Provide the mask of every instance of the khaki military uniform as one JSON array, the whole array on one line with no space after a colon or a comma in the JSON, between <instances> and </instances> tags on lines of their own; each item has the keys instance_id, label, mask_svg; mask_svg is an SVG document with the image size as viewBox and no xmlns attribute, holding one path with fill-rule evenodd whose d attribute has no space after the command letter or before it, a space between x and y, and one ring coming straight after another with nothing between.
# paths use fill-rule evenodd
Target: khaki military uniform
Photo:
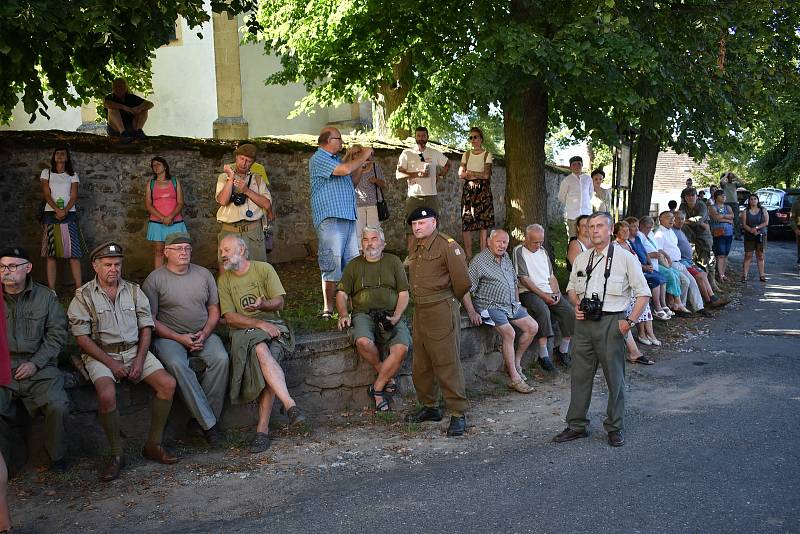
<instances>
[{"instance_id":1,"label":"khaki military uniform","mask_svg":"<svg viewBox=\"0 0 800 534\"><path fill-rule=\"evenodd\" d=\"M425 239L415 239L409 256L411 293L415 304L412 321L414 351L412 369L412 375L419 402L428 407L435 407L438 399L437 382L443 393L447 409L454 417L463 415L467 407L464 378L460 360L460 300L471 286L463 251L453 239L435 231Z\"/></svg>"},{"instance_id":2,"label":"khaki military uniform","mask_svg":"<svg viewBox=\"0 0 800 534\"><path fill-rule=\"evenodd\" d=\"M68 313L71 333L75 336L88 335L104 351L112 358L122 363L127 368L132 367L136 357L140 329L154 326L148 299L138 285L121 279L115 300L111 301L94 278L76 290L75 296L69 306ZM82 359L90 379L93 383L100 378L107 377L117 381L110 369L104 364L88 355L83 354ZM148 351L146 355L140 381L163 367L157 358Z\"/></svg>"},{"instance_id":3,"label":"khaki military uniform","mask_svg":"<svg viewBox=\"0 0 800 534\"><path fill-rule=\"evenodd\" d=\"M30 415L35 415L40 409L44 413L46 434L45 448L51 460L60 460L65 456L64 433L64 421L68 411L69 401L64 389L63 375L57 367L57 359L67 340L66 322L64 313L54 292L28 278L26 286L16 299L5 293L6 323L12 370L27 362L33 363L39 369L31 377L21 380L12 379L11 384L0 388L0 451L8 459L12 426L16 418L16 400L20 399Z\"/></svg>"},{"instance_id":4,"label":"khaki military uniform","mask_svg":"<svg viewBox=\"0 0 800 534\"><path fill-rule=\"evenodd\" d=\"M685 213L686 219L683 230L687 237L695 246L694 261L708 272L714 272L710 267L711 262L712 240L711 232L701 225L704 223L708 224L709 220L708 215L708 208L704 201L698 199L691 208L686 202L681 203L679 209Z\"/></svg>"}]
</instances>

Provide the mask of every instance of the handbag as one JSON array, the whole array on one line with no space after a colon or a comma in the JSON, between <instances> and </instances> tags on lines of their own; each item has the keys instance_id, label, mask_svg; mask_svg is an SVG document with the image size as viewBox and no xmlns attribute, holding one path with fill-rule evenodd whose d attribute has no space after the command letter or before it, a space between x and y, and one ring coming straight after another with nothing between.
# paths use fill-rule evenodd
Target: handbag
<instances>
[{"instance_id":1,"label":"handbag","mask_svg":"<svg viewBox=\"0 0 800 534\"><path fill-rule=\"evenodd\" d=\"M374 184L376 189L376 197L377 199L376 206L378 214L378 219L382 222L387 220L390 216L388 205L383 195L382 189L376 184ZM375 163L373 163L373 172L377 179L377 174L375 166Z\"/></svg>"},{"instance_id":2,"label":"handbag","mask_svg":"<svg viewBox=\"0 0 800 534\"><path fill-rule=\"evenodd\" d=\"M714 228L712 232L713 237L724 237L725 235L725 229L723 228Z\"/></svg>"}]
</instances>

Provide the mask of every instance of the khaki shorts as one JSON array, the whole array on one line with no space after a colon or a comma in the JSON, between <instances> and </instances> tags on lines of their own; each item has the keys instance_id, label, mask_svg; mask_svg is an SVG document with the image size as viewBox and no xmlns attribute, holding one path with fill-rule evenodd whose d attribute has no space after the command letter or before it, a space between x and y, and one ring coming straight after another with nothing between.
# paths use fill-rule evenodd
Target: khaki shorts
<instances>
[{"instance_id":1,"label":"khaki shorts","mask_svg":"<svg viewBox=\"0 0 800 534\"><path fill-rule=\"evenodd\" d=\"M399 344L409 347L411 344L411 337L407 326L402 319L397 323L392 331L388 332L382 331L369 315L364 313L356 313L352 315L352 326L350 332L351 341L355 344L356 340L362 337L366 337L378 345L388 347Z\"/></svg>"},{"instance_id":2,"label":"khaki shorts","mask_svg":"<svg viewBox=\"0 0 800 534\"><path fill-rule=\"evenodd\" d=\"M111 370L104 364L85 354L82 354L82 359L87 372L92 383L95 383L99 378L106 377L110 378L118 383ZM137 383L144 379L153 373L164 368L159 361L149 350L146 354L142 373ZM132 368L136 355L137 347L135 346L121 353L108 353L115 360L123 363L126 369Z\"/></svg>"}]
</instances>

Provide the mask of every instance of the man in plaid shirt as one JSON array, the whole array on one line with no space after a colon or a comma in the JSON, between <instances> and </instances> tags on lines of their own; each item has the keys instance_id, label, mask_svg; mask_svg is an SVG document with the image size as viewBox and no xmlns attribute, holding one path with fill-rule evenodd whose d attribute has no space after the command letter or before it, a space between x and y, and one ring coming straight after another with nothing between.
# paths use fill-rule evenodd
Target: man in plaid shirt
<instances>
[{"instance_id":1,"label":"man in plaid shirt","mask_svg":"<svg viewBox=\"0 0 800 534\"><path fill-rule=\"evenodd\" d=\"M520 393L531 393L534 389L526 383L527 378L522 371L521 364L522 357L534 338L538 330L538 325L534 319L530 317L519 301L516 273L511 260L506 252L510 238L504 230L494 229L490 234L486 248L474 257L469 266L469 273L472 284L471 290L472 298L465 298L464 303L472 323L477 326L483 323L494 327L502 339L502 351L510 381L508 387ZM515 332L513 325L520 329L521 333L516 351L514 350Z\"/></svg>"},{"instance_id":2,"label":"man in plaid shirt","mask_svg":"<svg viewBox=\"0 0 800 534\"><path fill-rule=\"evenodd\" d=\"M356 226L357 219L354 187L360 179L362 165L373 156L373 150L369 148L365 149L354 159L348 162L342 162L338 155L343 145L341 133L335 128L325 127L318 137L318 149L309 161L312 221L318 237L318 262L322 275L323 309L319 316L324 319L330 319L333 315L336 287L341 278L343 269L350 260L359 255Z\"/></svg>"}]
</instances>

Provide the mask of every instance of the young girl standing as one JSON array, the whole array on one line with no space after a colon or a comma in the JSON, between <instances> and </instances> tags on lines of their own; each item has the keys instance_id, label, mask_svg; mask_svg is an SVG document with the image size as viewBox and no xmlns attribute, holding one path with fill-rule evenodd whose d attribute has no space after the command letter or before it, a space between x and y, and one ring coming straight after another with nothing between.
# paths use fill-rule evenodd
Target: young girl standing
<instances>
[{"instance_id":1,"label":"young girl standing","mask_svg":"<svg viewBox=\"0 0 800 534\"><path fill-rule=\"evenodd\" d=\"M147 233L147 241L154 241L154 268L160 268L163 263L164 243L166 236L173 233L180 232L188 233L181 212L184 205L182 187L178 180L171 177L168 163L164 158L156 156L151 161L151 168L153 175L149 181L145 191L145 206L150 215Z\"/></svg>"}]
</instances>

